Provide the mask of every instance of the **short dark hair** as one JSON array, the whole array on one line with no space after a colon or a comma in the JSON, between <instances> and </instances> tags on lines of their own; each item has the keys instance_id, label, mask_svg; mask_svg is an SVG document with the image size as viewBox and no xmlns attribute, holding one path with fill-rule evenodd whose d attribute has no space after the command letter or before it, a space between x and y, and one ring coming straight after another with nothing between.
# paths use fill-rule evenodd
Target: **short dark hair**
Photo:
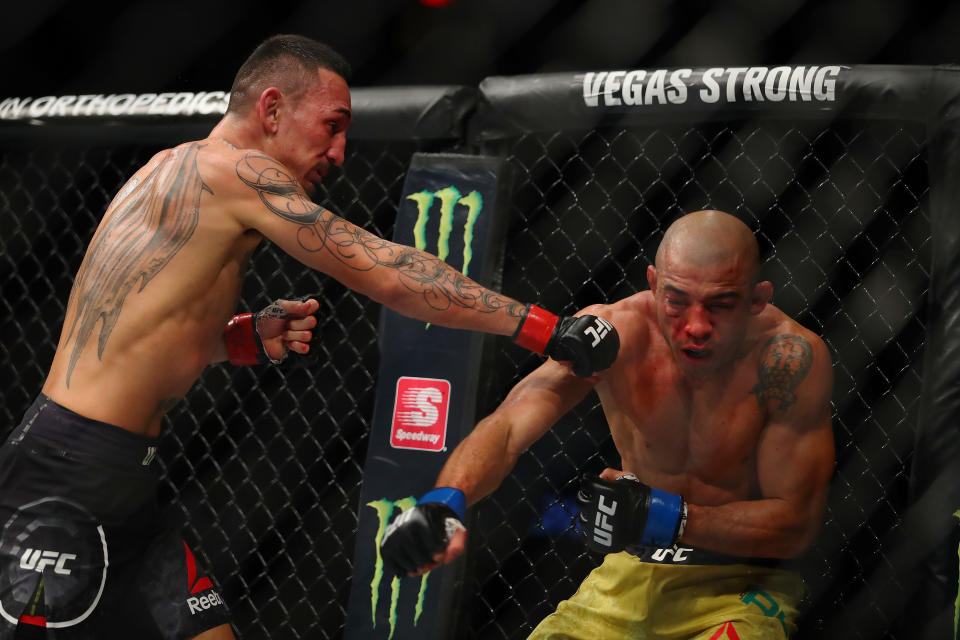
<instances>
[{"instance_id":1,"label":"short dark hair","mask_svg":"<svg viewBox=\"0 0 960 640\"><path fill-rule=\"evenodd\" d=\"M348 81L351 72L350 65L342 56L329 46L305 36L286 34L272 36L258 45L238 70L231 87L228 112L236 113L242 111L250 105L255 98L249 91L259 85L282 84L285 77L296 71L311 73L321 68L328 69Z\"/></svg>"}]
</instances>

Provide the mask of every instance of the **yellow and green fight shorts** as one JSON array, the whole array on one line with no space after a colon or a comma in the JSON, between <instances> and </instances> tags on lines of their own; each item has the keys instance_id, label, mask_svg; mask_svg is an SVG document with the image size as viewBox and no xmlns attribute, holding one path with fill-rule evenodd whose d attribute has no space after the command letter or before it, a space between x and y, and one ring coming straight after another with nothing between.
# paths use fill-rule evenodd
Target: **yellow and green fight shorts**
<instances>
[{"instance_id":1,"label":"yellow and green fight shorts","mask_svg":"<svg viewBox=\"0 0 960 640\"><path fill-rule=\"evenodd\" d=\"M803 583L797 573L744 558L736 558L688 548L636 550L638 555L625 552L607 555L601 565L586 578L574 596L560 603L556 610L539 624L527 640L784 640L796 631L797 606L803 595Z\"/></svg>"}]
</instances>

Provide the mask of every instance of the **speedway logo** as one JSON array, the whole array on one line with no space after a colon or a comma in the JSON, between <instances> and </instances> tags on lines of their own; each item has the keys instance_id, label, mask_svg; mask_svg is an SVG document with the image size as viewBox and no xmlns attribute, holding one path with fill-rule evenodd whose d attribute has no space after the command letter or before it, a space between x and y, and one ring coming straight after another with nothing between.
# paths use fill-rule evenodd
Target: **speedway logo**
<instances>
[{"instance_id":1,"label":"speedway logo","mask_svg":"<svg viewBox=\"0 0 960 640\"><path fill-rule=\"evenodd\" d=\"M445 446L451 387L449 380L402 376L397 381L391 431L390 444L394 448L430 451L442 451Z\"/></svg>"},{"instance_id":2,"label":"speedway logo","mask_svg":"<svg viewBox=\"0 0 960 640\"><path fill-rule=\"evenodd\" d=\"M387 619L389 623L389 631L386 637L391 639L399 622L408 618L413 626L417 626L423 611L427 588L427 583L430 573L424 574L419 581L415 603L412 611L398 611L403 588L409 589L418 583L412 580L402 580L395 574L390 581L387 589L382 589L384 573L384 562L380 552L380 545L392 514L398 509L402 513L416 505L416 498L408 497L395 501L380 499L366 504L377 513L378 525L374 541L376 552L376 559L373 578L370 583L371 603L371 619L373 629L377 627L377 612L380 605L381 591L387 591L389 595L389 602L387 606Z\"/></svg>"}]
</instances>

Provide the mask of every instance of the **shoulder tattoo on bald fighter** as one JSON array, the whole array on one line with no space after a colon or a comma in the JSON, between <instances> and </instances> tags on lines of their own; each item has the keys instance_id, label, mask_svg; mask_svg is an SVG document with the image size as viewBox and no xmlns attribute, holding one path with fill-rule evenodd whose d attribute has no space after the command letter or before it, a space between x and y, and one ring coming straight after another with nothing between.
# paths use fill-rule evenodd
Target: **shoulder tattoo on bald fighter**
<instances>
[{"instance_id":1,"label":"shoulder tattoo on bald fighter","mask_svg":"<svg viewBox=\"0 0 960 640\"><path fill-rule=\"evenodd\" d=\"M202 180L197 164L198 150L206 145L195 143L170 152L142 180L132 179L117 196L105 215L103 222L92 239L89 249L78 272L70 301L76 308L68 339L76 336L68 365L66 383L68 387L73 370L96 326L100 322L97 356L101 358L128 294L135 289L140 293L191 238L196 228L202 191L213 192Z\"/></svg>"},{"instance_id":2,"label":"shoulder tattoo on bald fighter","mask_svg":"<svg viewBox=\"0 0 960 640\"><path fill-rule=\"evenodd\" d=\"M786 410L796 402L795 391L807 375L811 367L813 356L811 345L807 340L797 335L787 334L780 334L767 341L761 352L758 368L758 384L749 392L756 395L758 403L763 407L768 401L779 400L779 410Z\"/></svg>"},{"instance_id":3,"label":"shoulder tattoo on bald fighter","mask_svg":"<svg viewBox=\"0 0 960 640\"><path fill-rule=\"evenodd\" d=\"M420 294L431 307L440 311L453 306L469 308L482 313L492 313L504 308L513 317L523 317L526 306L481 287L438 258L410 247L389 242L355 225L312 202L285 168L275 160L261 153L249 152L236 164L238 179L257 192L262 203L271 213L298 225L297 240L300 247L311 252L326 251L353 270L367 271L380 267L396 270L405 287Z\"/></svg>"}]
</instances>

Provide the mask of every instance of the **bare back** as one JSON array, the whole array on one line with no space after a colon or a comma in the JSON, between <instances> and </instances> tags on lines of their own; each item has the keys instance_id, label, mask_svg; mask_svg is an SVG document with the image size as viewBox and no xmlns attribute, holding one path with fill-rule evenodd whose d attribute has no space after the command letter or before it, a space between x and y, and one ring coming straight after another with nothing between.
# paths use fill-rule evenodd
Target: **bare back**
<instances>
[{"instance_id":1,"label":"bare back","mask_svg":"<svg viewBox=\"0 0 960 640\"><path fill-rule=\"evenodd\" d=\"M806 354L807 362L783 363L780 376L761 375L761 363L772 344L779 341L825 349L820 339L771 305L752 319L738 359L721 375L705 381L690 380L676 364L656 322L653 295L646 290L603 309L606 315L621 331L621 352L615 365L604 373L596 387L615 443L622 457L622 468L633 473L652 486L683 495L688 500L697 504L714 505L759 498L762 494L757 457L768 427L779 420L777 414L788 408L802 376L788 374L792 366L795 373L811 365L813 350Z\"/></svg>"},{"instance_id":2,"label":"bare back","mask_svg":"<svg viewBox=\"0 0 960 640\"><path fill-rule=\"evenodd\" d=\"M198 141L160 152L133 176L110 204L85 256L74 283L58 348L43 391L57 402L81 414L143 434L158 435L162 415L185 394L222 345L223 327L233 312L247 260L263 236L243 226L232 213L230 193L235 192L224 156L232 152L223 142Z\"/></svg>"}]
</instances>

